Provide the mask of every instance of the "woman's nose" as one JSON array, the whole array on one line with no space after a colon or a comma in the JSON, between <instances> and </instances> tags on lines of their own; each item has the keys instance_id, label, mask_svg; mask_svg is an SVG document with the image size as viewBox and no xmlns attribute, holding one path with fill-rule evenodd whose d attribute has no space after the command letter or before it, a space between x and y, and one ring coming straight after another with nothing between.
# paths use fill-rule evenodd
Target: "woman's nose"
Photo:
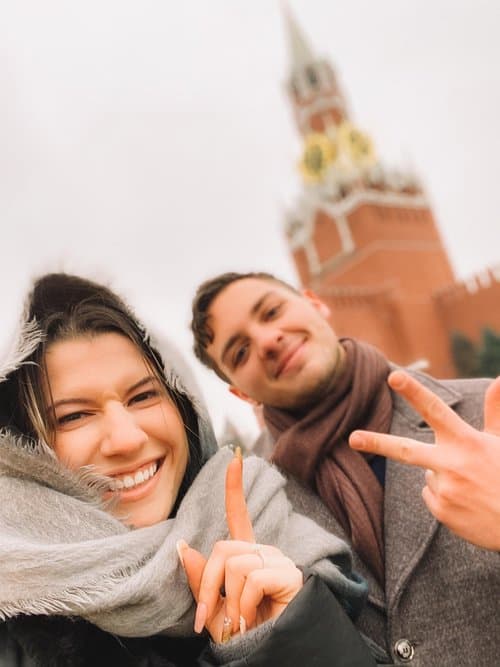
<instances>
[{"instance_id":1,"label":"woman's nose","mask_svg":"<svg viewBox=\"0 0 500 667\"><path fill-rule=\"evenodd\" d=\"M102 453L106 456L125 455L133 453L147 442L148 438L147 433L143 430L134 417L127 408L120 403L116 403L108 407L105 416L105 426L101 446Z\"/></svg>"}]
</instances>

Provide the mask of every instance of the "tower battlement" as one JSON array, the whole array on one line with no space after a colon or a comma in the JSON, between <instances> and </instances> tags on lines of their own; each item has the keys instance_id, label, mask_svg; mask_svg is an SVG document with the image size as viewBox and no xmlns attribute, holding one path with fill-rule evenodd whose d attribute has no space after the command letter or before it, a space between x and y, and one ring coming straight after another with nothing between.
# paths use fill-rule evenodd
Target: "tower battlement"
<instances>
[{"instance_id":1,"label":"tower battlement","mask_svg":"<svg viewBox=\"0 0 500 667\"><path fill-rule=\"evenodd\" d=\"M497 264L475 273L467 278L436 290L433 298L444 306L451 304L455 304L466 299L471 295L476 295L482 290L487 290L497 283L500 283L500 264Z\"/></svg>"}]
</instances>

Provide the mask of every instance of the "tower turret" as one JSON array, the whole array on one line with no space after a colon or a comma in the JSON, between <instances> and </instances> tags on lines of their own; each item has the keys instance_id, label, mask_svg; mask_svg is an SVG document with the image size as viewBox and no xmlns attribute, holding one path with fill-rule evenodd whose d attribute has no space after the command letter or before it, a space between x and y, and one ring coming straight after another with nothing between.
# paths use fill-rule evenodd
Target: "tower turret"
<instances>
[{"instance_id":1,"label":"tower turret","mask_svg":"<svg viewBox=\"0 0 500 667\"><path fill-rule=\"evenodd\" d=\"M448 337L433 298L434 293L453 282L454 276L429 205L414 175L385 168L377 158L370 137L355 126L348 117L344 96L340 90L332 67L325 59L317 58L289 11L285 9L285 22L290 52L290 71L287 88L299 129L304 138L304 147L300 168L304 181L302 190L294 206L287 213L286 234L302 285L313 289L331 306L333 326L338 334L357 337L377 345L395 362L408 364L426 357L434 374L450 376L454 374Z\"/></svg>"},{"instance_id":2,"label":"tower turret","mask_svg":"<svg viewBox=\"0 0 500 667\"><path fill-rule=\"evenodd\" d=\"M324 132L332 125L336 126L342 122L347 116L345 101L339 87L333 68L327 60L316 56L313 52L299 26L287 6L284 10L284 16L288 41L290 65L290 74L286 84L287 91L293 105L297 124L300 132L304 135L313 132Z\"/></svg>"}]
</instances>

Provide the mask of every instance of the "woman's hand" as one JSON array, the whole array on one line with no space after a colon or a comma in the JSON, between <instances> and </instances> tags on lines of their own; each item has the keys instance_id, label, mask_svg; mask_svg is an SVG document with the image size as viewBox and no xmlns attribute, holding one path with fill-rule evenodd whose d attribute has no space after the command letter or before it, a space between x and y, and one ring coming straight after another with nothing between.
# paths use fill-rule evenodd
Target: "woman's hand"
<instances>
[{"instance_id":1,"label":"woman's hand","mask_svg":"<svg viewBox=\"0 0 500 667\"><path fill-rule=\"evenodd\" d=\"M256 544L243 492L242 481L242 461L240 453L228 465L226 477L226 515L231 540L221 541L216 544L208 560L184 542L179 543L178 549L192 592L198 604L196 613L194 630L199 633L206 626L214 641L227 641L232 635L279 616L303 585L302 573L289 558L285 557L277 547Z\"/></svg>"}]
</instances>

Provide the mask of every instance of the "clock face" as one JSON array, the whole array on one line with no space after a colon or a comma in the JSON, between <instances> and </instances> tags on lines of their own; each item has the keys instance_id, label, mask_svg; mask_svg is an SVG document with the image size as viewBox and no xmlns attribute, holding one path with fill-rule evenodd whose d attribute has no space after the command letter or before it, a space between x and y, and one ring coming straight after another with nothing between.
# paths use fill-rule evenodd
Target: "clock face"
<instances>
[{"instance_id":1,"label":"clock face","mask_svg":"<svg viewBox=\"0 0 500 667\"><path fill-rule=\"evenodd\" d=\"M371 164L375 161L375 154L373 144L369 136L359 130L349 122L343 122L338 129L338 139L341 150L354 164L362 166L367 166Z\"/></svg>"},{"instance_id":2,"label":"clock face","mask_svg":"<svg viewBox=\"0 0 500 667\"><path fill-rule=\"evenodd\" d=\"M335 160L337 156L337 146L331 139L324 134L318 133L311 133L305 137L305 145L302 159L300 164L300 168L305 180L312 181L318 181L323 179L328 168Z\"/></svg>"},{"instance_id":3,"label":"clock face","mask_svg":"<svg viewBox=\"0 0 500 667\"><path fill-rule=\"evenodd\" d=\"M325 180L326 175L332 165L337 173L349 173L354 169L355 173L360 168L372 166L376 161L373 144L369 136L358 129L348 121L344 121L337 127L330 128L328 134L316 132L306 135L303 155L299 166L305 182L318 183Z\"/></svg>"}]
</instances>

